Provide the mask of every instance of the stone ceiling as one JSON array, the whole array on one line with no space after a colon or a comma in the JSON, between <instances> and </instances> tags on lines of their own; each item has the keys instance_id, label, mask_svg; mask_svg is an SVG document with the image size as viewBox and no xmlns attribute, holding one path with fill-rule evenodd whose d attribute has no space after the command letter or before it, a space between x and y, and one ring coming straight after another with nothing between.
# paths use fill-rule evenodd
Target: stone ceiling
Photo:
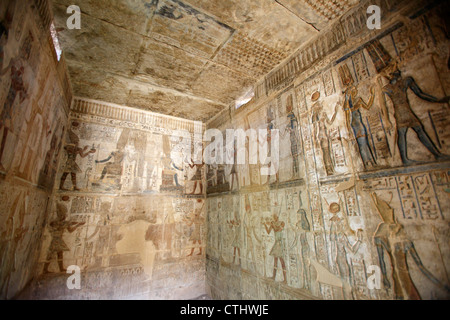
<instances>
[{"instance_id":1,"label":"stone ceiling","mask_svg":"<svg viewBox=\"0 0 450 320\"><path fill-rule=\"evenodd\" d=\"M315 36L332 21L343 15L357 0L53 0L53 8L58 36L65 55L75 96L100 100L193 120L206 121L245 93L253 84L296 50L302 44ZM82 13L80 30L69 30L65 23L70 14L65 11L69 5L78 5Z\"/></svg>"}]
</instances>

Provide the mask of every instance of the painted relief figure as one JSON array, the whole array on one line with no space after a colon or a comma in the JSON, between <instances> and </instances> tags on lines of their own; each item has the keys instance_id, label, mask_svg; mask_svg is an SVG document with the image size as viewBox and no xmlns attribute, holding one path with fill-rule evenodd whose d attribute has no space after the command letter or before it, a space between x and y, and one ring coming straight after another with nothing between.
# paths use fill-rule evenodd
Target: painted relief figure
<instances>
[{"instance_id":1,"label":"painted relief figure","mask_svg":"<svg viewBox=\"0 0 450 320\"><path fill-rule=\"evenodd\" d=\"M268 157L272 158L271 157L271 150L272 132L275 128L275 118L273 108L272 106L269 106L267 110L267 143ZM280 171L276 170L276 181L274 182L278 183L279 181L279 172ZM260 149L263 142L264 141L260 141ZM273 163L268 163L269 167L271 167ZM268 184L270 179L267 179L266 185L267 184Z\"/></svg>"},{"instance_id":2,"label":"painted relief figure","mask_svg":"<svg viewBox=\"0 0 450 320\"><path fill-rule=\"evenodd\" d=\"M298 159L299 153L299 139L298 134L299 130L298 125L298 121L296 115L294 114L293 101L293 97L291 93L287 98L286 104L286 108L287 116L289 122L282 137L284 137L288 132L290 135L290 139L291 153L293 161L293 176L298 178L299 174L299 163Z\"/></svg>"},{"instance_id":3,"label":"painted relief figure","mask_svg":"<svg viewBox=\"0 0 450 320\"><path fill-rule=\"evenodd\" d=\"M21 111L14 110L15 102L22 106L28 97L27 89L23 80L25 71L25 67L22 59L28 60L30 55L31 45L26 45L26 43L20 48L20 56L12 59L7 67L0 70L0 76L3 76L10 71L10 79L11 79L6 99L4 103L2 111L0 115L0 130L3 129L3 133L0 148L0 170L4 171L5 169L1 162L6 144L9 131L15 130L19 130L13 126L14 120L14 114ZM1 36L2 47L1 52L2 65L3 65L4 53L3 48L8 36L8 32L4 32ZM19 97L18 101L15 100Z\"/></svg>"},{"instance_id":4,"label":"painted relief figure","mask_svg":"<svg viewBox=\"0 0 450 320\"><path fill-rule=\"evenodd\" d=\"M342 280L351 286L353 285L352 274L351 268L348 262L347 255L348 251L355 253L358 251L362 240L362 231L360 228L357 232L357 239L355 243L351 244L348 238L348 233L354 234L354 231L348 226L347 222L338 217L338 213L342 210L338 203L331 203L328 210L334 216L329 220L331 221L330 234L330 239L332 256L336 267ZM354 297L348 297L344 289L344 299L350 299Z\"/></svg>"},{"instance_id":5,"label":"painted relief figure","mask_svg":"<svg viewBox=\"0 0 450 320\"><path fill-rule=\"evenodd\" d=\"M450 97L446 97L439 99L422 91L415 81L413 77L409 77L403 78L401 72L398 68L396 63L393 63L382 72L389 82L383 89L383 93L392 101L394 110L394 116L397 126L397 132L398 136L397 141L402 161L404 165L412 165L419 162L408 158L407 133L410 128L414 130L422 144L432 153L437 160L450 160L450 156L442 154L437 148L425 130L423 125L412 109L407 94L409 88L417 97L428 102L437 103L449 103Z\"/></svg>"},{"instance_id":6,"label":"painted relief figure","mask_svg":"<svg viewBox=\"0 0 450 320\"><path fill-rule=\"evenodd\" d=\"M388 254L392 268L392 276L393 282L394 298L400 300L417 300L421 299L420 295L410 275L409 270L407 255L410 254L420 271L432 282L439 287L450 293L450 287L443 284L428 271L423 264L418 254L412 241L409 240L403 227L397 222L392 208L389 203L382 199L374 192L371 195L373 202L382 220L375 232L373 239L377 250L385 288L390 288L391 286L387 273L384 257L385 252Z\"/></svg>"},{"instance_id":7,"label":"painted relief figure","mask_svg":"<svg viewBox=\"0 0 450 320\"><path fill-rule=\"evenodd\" d=\"M130 159L134 160L136 165L135 172L133 178L134 190L139 190L141 187L138 179L144 177L144 170L146 167L145 156L143 150L147 150L147 135L144 133L137 130L130 131L130 136L129 143L128 147L132 149L126 153L130 154Z\"/></svg>"},{"instance_id":8,"label":"painted relief figure","mask_svg":"<svg viewBox=\"0 0 450 320\"><path fill-rule=\"evenodd\" d=\"M361 108L370 109L373 104L375 96L375 92L374 88L371 88L371 95L367 104L358 94L358 90L356 86L351 86L346 89L345 94L344 110L346 115L346 119L347 129L354 134L363 163L365 168L376 166L376 161L374 157L374 154L370 145L368 137L368 131L362 119Z\"/></svg>"},{"instance_id":9,"label":"painted relief figure","mask_svg":"<svg viewBox=\"0 0 450 320\"><path fill-rule=\"evenodd\" d=\"M111 219L109 213L111 206L111 202L102 202L100 212L102 216L101 220L98 223L94 231L86 240L87 243L97 236L97 238L93 241L94 245L95 251L94 250L95 258L100 262L96 265L106 267L108 258L107 258L109 239L110 241L112 227L111 226Z\"/></svg>"},{"instance_id":10,"label":"painted relief figure","mask_svg":"<svg viewBox=\"0 0 450 320\"><path fill-rule=\"evenodd\" d=\"M69 130L69 138L71 143L66 145L64 148L67 154L67 161L65 165L63 170L63 174L60 181L60 190L65 190L64 185L66 178L70 172L72 180L73 187L76 192L80 190L77 186L77 173L82 172L77 163L76 164L76 159L78 155L83 158L87 157L89 154L97 152L92 147L90 151L86 150L90 147L86 146L83 149L79 147L79 139L77 135L71 130ZM74 127L78 125L78 123L73 123Z\"/></svg>"},{"instance_id":11,"label":"painted relief figure","mask_svg":"<svg viewBox=\"0 0 450 320\"><path fill-rule=\"evenodd\" d=\"M191 158L191 164L189 164L189 166L192 170L193 169L195 168L195 174L190 178L192 179L189 180L194 181L194 186L192 190L191 194L195 194L195 192L197 188L197 184L199 185L200 189L200 190L199 194L203 194L203 186L202 169L204 165L204 163L199 164L195 164Z\"/></svg>"},{"instance_id":12,"label":"painted relief figure","mask_svg":"<svg viewBox=\"0 0 450 320\"><path fill-rule=\"evenodd\" d=\"M216 185L228 185L228 183L226 181L225 166L221 164L219 164L218 166L217 164L216 179Z\"/></svg>"},{"instance_id":13,"label":"painted relief figure","mask_svg":"<svg viewBox=\"0 0 450 320\"><path fill-rule=\"evenodd\" d=\"M303 287L309 290L311 285L310 264L309 258L310 256L310 247L307 238L307 233L311 231L310 223L309 223L306 212L303 207L301 196L301 192L299 192L299 209L297 212L298 220L296 224L291 227L296 231L295 238L291 246L292 249L296 244L299 237L300 247L300 253L302 260L302 268L303 276L302 274L303 283Z\"/></svg>"},{"instance_id":14,"label":"painted relief figure","mask_svg":"<svg viewBox=\"0 0 450 320\"><path fill-rule=\"evenodd\" d=\"M52 238L50 246L48 250L47 259L44 265L44 273L49 273L48 269L51 261L55 253L57 254L57 260L60 272L65 272L66 270L63 265L63 255L64 251L70 251L63 239L63 235L66 230L71 233L81 226L85 224L85 222L76 222L66 221L67 211L68 211L66 206L59 203L57 206L57 219L51 222L49 225Z\"/></svg>"},{"instance_id":15,"label":"painted relief figure","mask_svg":"<svg viewBox=\"0 0 450 320\"><path fill-rule=\"evenodd\" d=\"M118 150L111 152L111 153L106 159L102 160L96 160L95 163L100 164L106 163L106 164L103 169L101 174L100 181L104 179L107 174L110 174L120 176L122 175L122 171L123 169L122 164L125 157L125 156L124 152L120 150ZM110 160L113 159L113 161Z\"/></svg>"},{"instance_id":16,"label":"painted relief figure","mask_svg":"<svg viewBox=\"0 0 450 320\"><path fill-rule=\"evenodd\" d=\"M131 130L125 129L122 131L116 146L116 150L110 153L108 157L102 160L96 160L95 163L98 164L105 164L102 170L100 181L103 181L107 175L112 175L120 177L123 173L123 163L126 157L125 148L128 142ZM98 185L97 181L94 185Z\"/></svg>"},{"instance_id":17,"label":"painted relief figure","mask_svg":"<svg viewBox=\"0 0 450 320\"><path fill-rule=\"evenodd\" d=\"M179 165L177 165L172 157L172 149L168 135L163 135L163 153L162 162L163 166L162 177L162 184L160 188L161 191L167 190L171 190L175 189L180 190L184 187L180 183L180 175L185 169ZM181 154L183 154L183 150L180 150Z\"/></svg>"},{"instance_id":18,"label":"painted relief figure","mask_svg":"<svg viewBox=\"0 0 450 320\"><path fill-rule=\"evenodd\" d=\"M256 261L255 249L256 245L255 240L258 242L261 242L257 235L254 220L255 222L256 218L253 214L253 212L248 195L245 195L245 211L246 215L244 219L244 227L246 236L245 237L246 242L245 246L246 250L246 258L248 259L251 253L251 262L256 269Z\"/></svg>"},{"instance_id":19,"label":"painted relief figure","mask_svg":"<svg viewBox=\"0 0 450 320\"><path fill-rule=\"evenodd\" d=\"M211 164L206 166L207 170L207 186L208 188L216 186L220 184L224 184L225 182L225 178L223 174L223 168L220 173L219 175L219 168L217 164Z\"/></svg>"},{"instance_id":20,"label":"painted relief figure","mask_svg":"<svg viewBox=\"0 0 450 320\"><path fill-rule=\"evenodd\" d=\"M199 253L196 255L202 255L202 248L201 246L202 242L201 227L203 224L203 219L201 216L204 204L203 202L203 204L200 208L194 209L194 214L193 218L185 219L185 223L186 222L188 226L190 226L194 225L194 230L190 238L194 245L197 243L199 246ZM193 247L191 250L190 254L187 256L192 256L194 252L195 248ZM203 201L199 198L196 202L200 203Z\"/></svg>"},{"instance_id":21,"label":"painted relief figure","mask_svg":"<svg viewBox=\"0 0 450 320\"><path fill-rule=\"evenodd\" d=\"M233 191L234 181L235 178L236 180L238 190L239 188L239 179L237 167L237 149L236 140L234 140L233 150L232 153L233 151L232 157L233 155L233 165L232 163L230 174L231 178L230 191Z\"/></svg>"},{"instance_id":22,"label":"painted relief figure","mask_svg":"<svg viewBox=\"0 0 450 320\"><path fill-rule=\"evenodd\" d=\"M206 183L207 189L217 185L217 165L215 164L213 165L207 165L206 168Z\"/></svg>"},{"instance_id":23,"label":"painted relief figure","mask_svg":"<svg viewBox=\"0 0 450 320\"><path fill-rule=\"evenodd\" d=\"M233 189L235 178L237 183L237 187L239 190L239 181L237 167L237 145L236 140L234 140L234 144L233 151L229 151L233 153L231 156L233 157L233 162L230 173L231 179L230 191L233 191Z\"/></svg>"},{"instance_id":24,"label":"painted relief figure","mask_svg":"<svg viewBox=\"0 0 450 320\"><path fill-rule=\"evenodd\" d=\"M275 242L269 254L274 257L274 263L273 274L272 279L275 280L277 271L278 261L279 260L282 267L283 275L283 283L287 284L286 271L286 267L284 259L285 253L285 245L283 235L283 231L285 226L284 222L279 220L279 216L275 213L272 217L272 219L268 218L266 220L263 224L268 235L273 231L275 235Z\"/></svg>"},{"instance_id":25,"label":"painted relief figure","mask_svg":"<svg viewBox=\"0 0 450 320\"><path fill-rule=\"evenodd\" d=\"M225 169L224 165L218 164L220 165L215 165L217 166L216 177L216 185L222 185L226 184L225 173Z\"/></svg>"},{"instance_id":26,"label":"painted relief figure","mask_svg":"<svg viewBox=\"0 0 450 320\"><path fill-rule=\"evenodd\" d=\"M335 174L333 161L331 157L331 142L328 133L328 129L327 124L332 125L335 121L339 105L339 102L336 106L335 111L331 119L329 119L323 108L322 104L319 102L317 102L320 97L320 92L316 91L311 97L311 101L315 102L312 108L312 123L315 130L317 141L319 142L322 153L323 160L325 168L327 175L331 175Z\"/></svg>"},{"instance_id":27,"label":"painted relief figure","mask_svg":"<svg viewBox=\"0 0 450 320\"><path fill-rule=\"evenodd\" d=\"M241 234L240 229L241 221L239 217L239 214L236 210L235 215L235 216L233 220L227 222L229 226L233 231L233 239L232 243L233 251L233 262L231 263L235 264L236 257L236 253L237 251L239 262L240 265L241 263L241 250L240 252L241 246Z\"/></svg>"}]
</instances>

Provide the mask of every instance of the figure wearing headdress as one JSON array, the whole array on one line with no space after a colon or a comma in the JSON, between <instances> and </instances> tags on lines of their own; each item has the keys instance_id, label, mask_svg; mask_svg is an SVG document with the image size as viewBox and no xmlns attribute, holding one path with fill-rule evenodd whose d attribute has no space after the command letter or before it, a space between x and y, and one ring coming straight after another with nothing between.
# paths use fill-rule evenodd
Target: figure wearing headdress
<instances>
[{"instance_id":1,"label":"figure wearing headdress","mask_svg":"<svg viewBox=\"0 0 450 320\"><path fill-rule=\"evenodd\" d=\"M245 212L246 214L244 218L244 227L246 235L245 238L246 257L248 260L250 253L252 257L251 261L256 269L256 258L255 249L256 245L255 241L260 242L261 241L257 235L255 228L255 223L256 217L253 213L248 193L245 197Z\"/></svg>"},{"instance_id":2,"label":"figure wearing headdress","mask_svg":"<svg viewBox=\"0 0 450 320\"><path fill-rule=\"evenodd\" d=\"M357 143L360 155L362 159L364 167L373 166L377 165L368 137L368 131L362 119L361 108L368 110L372 107L375 96L375 90L373 86L370 90L371 94L368 102L366 102L359 96L357 87L353 85L353 79L346 64L345 66L339 68L339 71L343 85L347 87L344 92L345 96L345 101L343 106L346 116L346 124L349 131L353 133Z\"/></svg>"},{"instance_id":3,"label":"figure wearing headdress","mask_svg":"<svg viewBox=\"0 0 450 320\"><path fill-rule=\"evenodd\" d=\"M397 222L394 214L394 210L387 201L383 200L374 191L371 195L374 204L382 221L378 226L373 237L374 243L377 249L380 266L383 277L383 283L386 289L391 287L388 277L384 256L385 252L387 253L392 267L392 271L393 287L395 299L402 300L417 300L421 299L420 295L413 281L409 272L409 265L407 257L409 253L419 270L433 283L445 291L450 292L449 286L444 284L435 277L423 264L416 250L413 242L409 240L403 226Z\"/></svg>"},{"instance_id":4,"label":"figure wearing headdress","mask_svg":"<svg viewBox=\"0 0 450 320\"><path fill-rule=\"evenodd\" d=\"M80 190L77 186L77 173L82 172L77 163L76 164L76 159L78 155L84 158L90 154L96 152L95 148L88 151L86 150L90 147L86 146L83 148L79 148L79 139L77 135L71 130L69 130L69 137L70 143L65 146L64 148L66 152L67 156L67 160L63 170L63 174L60 181L60 189L65 191L64 184L66 179L69 173L71 174L72 182L74 190L78 191Z\"/></svg>"},{"instance_id":5,"label":"figure wearing headdress","mask_svg":"<svg viewBox=\"0 0 450 320\"><path fill-rule=\"evenodd\" d=\"M412 109L410 103L407 93L409 88L417 97L425 101L433 103L448 103L450 99L448 96L440 99L423 92L416 82L414 78L410 76L403 78L401 72L398 67L396 61L384 69L382 73L387 79L389 83L383 87L383 93L392 101L394 110L394 117L396 121L398 138L397 141L402 161L404 165L412 165L419 162L408 158L407 133L409 129L413 129L422 144L432 153L436 160L450 160L450 156L441 153L429 136L424 127L421 121L416 115ZM386 129L391 130L390 126Z\"/></svg>"},{"instance_id":6,"label":"figure wearing headdress","mask_svg":"<svg viewBox=\"0 0 450 320\"><path fill-rule=\"evenodd\" d=\"M273 109L274 108L270 105L267 110L267 119L266 117L267 125L267 140L266 138L268 156L271 160L272 158L271 156L272 152L271 148L272 146L272 130L275 130L275 117ZM279 182L279 174L277 169L276 171L276 181L274 182ZM271 162L270 162L268 166L271 167L276 164ZM260 141L260 148L264 146L262 145L264 141ZM266 183L269 183L270 178L269 180L268 178Z\"/></svg>"},{"instance_id":7,"label":"figure wearing headdress","mask_svg":"<svg viewBox=\"0 0 450 320\"><path fill-rule=\"evenodd\" d=\"M65 242L64 243L63 236L66 230L71 233L81 226L85 224L85 222L78 222L66 221L67 212L68 210L66 206L62 203L58 203L56 207L57 218L49 224L50 233L52 238L50 246L48 250L47 259L44 265L44 273L48 273L50 271L48 269L52 258L55 253L57 254L57 260L60 272L65 272L66 270L63 265L63 255L64 251L71 251Z\"/></svg>"},{"instance_id":8,"label":"figure wearing headdress","mask_svg":"<svg viewBox=\"0 0 450 320\"><path fill-rule=\"evenodd\" d=\"M287 98L286 103L286 107L287 117L289 122L282 137L289 132L290 136L290 141L291 153L293 161L293 173L294 177L298 177L299 173L299 163L298 159L299 153L299 139L298 134L299 130L298 125L298 120L294 112L294 106L293 97L291 93Z\"/></svg>"},{"instance_id":9,"label":"figure wearing headdress","mask_svg":"<svg viewBox=\"0 0 450 320\"><path fill-rule=\"evenodd\" d=\"M354 254L358 251L362 241L363 229L358 229L357 233L356 231L357 239L352 245L347 237L350 235L354 235L355 233L350 227L346 218L342 219L337 215L341 210L340 204L334 202L329 205L328 211L333 215L330 221L330 233L331 253L341 279L351 286L353 285L352 274L351 268L347 256L349 251ZM354 297L347 296L344 290L344 296L347 300Z\"/></svg>"},{"instance_id":10,"label":"figure wearing headdress","mask_svg":"<svg viewBox=\"0 0 450 320\"><path fill-rule=\"evenodd\" d=\"M10 70L10 83L7 96L4 103L2 111L0 115L0 131L3 127L3 135L0 147L0 170L5 170L1 162L9 132L13 131L14 117L19 111L13 110L16 103L20 106L24 104L25 100L29 98L28 89L24 82L25 66L24 61L29 60L31 49L31 40L25 42L21 47L19 51L19 55L11 59L9 65L3 69L4 51L4 47L8 40L8 33L3 25L2 30L2 34L0 36L0 59L2 60L0 66L0 76L4 76ZM20 131L20 129L16 127L16 131Z\"/></svg>"},{"instance_id":11,"label":"figure wearing headdress","mask_svg":"<svg viewBox=\"0 0 450 320\"><path fill-rule=\"evenodd\" d=\"M232 243L233 251L233 264L235 263L236 257L236 251L238 256L239 262L240 265L241 263L241 229L240 231L241 221L239 216L239 212L238 210L234 212L234 219L227 222L229 226L233 231L233 239Z\"/></svg>"},{"instance_id":12,"label":"figure wearing headdress","mask_svg":"<svg viewBox=\"0 0 450 320\"><path fill-rule=\"evenodd\" d=\"M191 169L195 169L195 173L194 174L190 179L190 181L194 181L194 185L191 194L195 194L196 189L198 184L200 188L200 190L199 194L203 194L203 181L202 170L204 166L205 163L203 161L200 163L195 163L191 158L191 162L192 163L188 164Z\"/></svg>"},{"instance_id":13,"label":"figure wearing headdress","mask_svg":"<svg viewBox=\"0 0 450 320\"><path fill-rule=\"evenodd\" d=\"M279 260L282 268L283 276L283 283L287 283L286 270L286 266L284 258L286 253L286 249L285 242L283 235L283 231L285 227L284 221L279 220L279 214L274 213L271 219L267 218L262 222L268 235L273 231L275 236L275 242L269 254L274 257L274 263L273 274L272 279L275 280L277 271L278 262ZM281 212L281 205L280 207L280 214Z\"/></svg>"},{"instance_id":14,"label":"figure wearing headdress","mask_svg":"<svg viewBox=\"0 0 450 320\"><path fill-rule=\"evenodd\" d=\"M403 78L396 59L392 58L380 42L377 40L370 43L366 48L379 74L378 82L384 96L386 96L391 100L394 110L394 116L397 127L397 143L399 148L402 161L404 165L412 165L419 162L408 158L407 139L407 134L409 129L413 129L420 141L433 155L438 160L450 160L450 156L441 153L429 136L419 118L412 109L408 95L409 90L413 92L417 97L425 101L433 103L449 103L450 97L438 98L426 93L419 87L414 78L410 76ZM387 114L387 104L385 99L382 99L382 108ZM385 86L382 85L381 78L384 77L389 81ZM387 119L387 130L391 131L392 125Z\"/></svg>"},{"instance_id":15,"label":"figure wearing headdress","mask_svg":"<svg viewBox=\"0 0 450 320\"><path fill-rule=\"evenodd\" d=\"M292 229L296 231L295 238L290 247L293 248L299 239L303 271L303 288L310 289L311 278L310 269L310 248L307 237L307 233L311 232L311 227L307 217L307 211L303 208L303 204L301 195L301 191L299 191L299 208L297 212L298 221L295 225L291 224Z\"/></svg>"},{"instance_id":16,"label":"figure wearing headdress","mask_svg":"<svg viewBox=\"0 0 450 320\"><path fill-rule=\"evenodd\" d=\"M331 157L331 142L328 133L328 129L327 124L332 125L335 121L338 109L340 102L336 105L334 113L331 119L328 118L328 116L323 109L322 104L318 100L320 97L320 93L321 92L317 91L312 95L311 100L314 104L312 107L312 113L311 120L315 130L316 136L321 148L322 152L322 156L327 175L334 175L334 168L333 161Z\"/></svg>"},{"instance_id":17,"label":"figure wearing headdress","mask_svg":"<svg viewBox=\"0 0 450 320\"><path fill-rule=\"evenodd\" d=\"M201 207L194 208L194 212L193 217L184 218L183 220L187 223L188 226L194 226L194 230L191 235L189 241L190 239L193 243L194 246L197 242L200 247L199 248L199 253L196 255L202 255L202 248L201 246L202 242L202 238L201 227L204 223L204 221L202 217L202 213L204 205L205 204L202 199L197 199L197 203L202 204ZM191 250L190 254L187 256L192 256L194 252L195 248L193 247Z\"/></svg>"}]
</instances>

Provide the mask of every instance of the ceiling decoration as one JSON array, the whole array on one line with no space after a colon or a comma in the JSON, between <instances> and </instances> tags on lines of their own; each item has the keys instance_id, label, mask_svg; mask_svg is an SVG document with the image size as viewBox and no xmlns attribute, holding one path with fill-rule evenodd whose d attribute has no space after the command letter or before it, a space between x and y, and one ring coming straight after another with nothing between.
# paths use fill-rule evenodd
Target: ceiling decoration
<instances>
[{"instance_id":1,"label":"ceiling decoration","mask_svg":"<svg viewBox=\"0 0 450 320\"><path fill-rule=\"evenodd\" d=\"M321 29L330 21L339 17L353 5L355 1L343 0L174 0L53 0L55 24L68 67L75 95L193 120L206 121L231 104L260 79L271 71L304 43L319 34ZM66 10L69 5L79 5L81 13L81 30L69 30L65 23L70 15Z\"/></svg>"}]
</instances>

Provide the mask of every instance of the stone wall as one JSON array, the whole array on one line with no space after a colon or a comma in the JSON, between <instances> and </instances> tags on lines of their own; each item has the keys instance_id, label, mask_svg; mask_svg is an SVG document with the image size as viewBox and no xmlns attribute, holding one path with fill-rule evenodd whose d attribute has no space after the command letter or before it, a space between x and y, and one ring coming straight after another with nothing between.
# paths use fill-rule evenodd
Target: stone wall
<instances>
[{"instance_id":1,"label":"stone wall","mask_svg":"<svg viewBox=\"0 0 450 320\"><path fill-rule=\"evenodd\" d=\"M192 299L205 294L204 209L203 168L183 161L182 149L190 147L187 140L180 140L182 129L188 136L197 131L202 132L204 125L190 121L90 100L74 98L60 167L44 235L37 280L26 293L26 298L49 299ZM70 290L66 284L69 275L64 271L70 266L78 266L81 271L81 290Z\"/></svg>"},{"instance_id":2,"label":"stone wall","mask_svg":"<svg viewBox=\"0 0 450 320\"><path fill-rule=\"evenodd\" d=\"M448 27L445 20L449 13L444 1L373 0L382 8L382 31L365 28L367 0L324 29L255 85L255 99L242 107L225 110L207 124L210 129L278 129L280 134L280 161L276 175L262 176L259 165L194 165L185 150L193 150L192 137L205 129L200 123L72 96L64 55L58 62L50 32L52 17L47 0L7 0L0 3L0 19L6 31L0 41L0 299L14 298L31 280L35 280L18 297L40 299L193 299L206 293L218 299L448 299L450 183L449 106L446 96L450 95ZM81 290L70 290L67 285L69 265L81 270Z\"/></svg>"},{"instance_id":3,"label":"stone wall","mask_svg":"<svg viewBox=\"0 0 450 320\"><path fill-rule=\"evenodd\" d=\"M46 1L11 1L7 0L0 3L0 20L3 28L0 42L0 215L0 299L13 298L32 278L38 261L48 202L53 186L56 174L58 160L62 152L62 138L65 131L71 99L71 89L68 81L64 59L58 62L50 33L50 15Z\"/></svg>"},{"instance_id":4,"label":"stone wall","mask_svg":"<svg viewBox=\"0 0 450 320\"><path fill-rule=\"evenodd\" d=\"M210 121L207 128L230 129L278 129L280 140L280 163L277 175L261 176L261 165L208 165L206 174L207 184L207 250L206 263L208 290L212 297L218 299L446 299L450 297L448 274L450 251L448 241L450 212L449 189L450 152L448 127L450 120L448 100L442 98L450 94L448 71L449 45L445 19L449 7L443 2L410 2L408 6L402 1L377 1L384 11L382 30L369 31L365 26L367 1L351 12L317 39L307 44L283 65L266 77L255 89L256 97L253 101L236 110L232 107Z\"/></svg>"}]
</instances>

